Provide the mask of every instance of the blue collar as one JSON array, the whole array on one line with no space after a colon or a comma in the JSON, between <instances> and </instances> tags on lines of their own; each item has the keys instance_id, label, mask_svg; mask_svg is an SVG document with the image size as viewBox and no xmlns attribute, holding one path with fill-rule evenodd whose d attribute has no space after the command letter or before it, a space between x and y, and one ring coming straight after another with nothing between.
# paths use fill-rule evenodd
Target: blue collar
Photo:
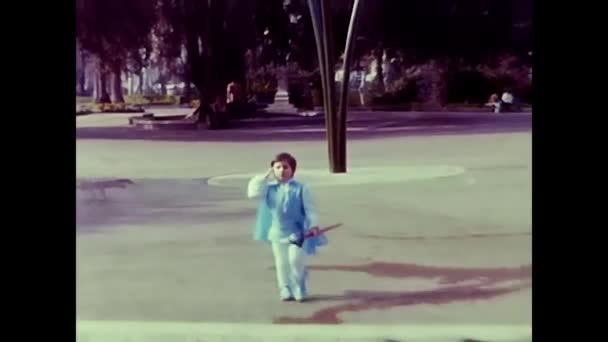
<instances>
[{"instance_id":1,"label":"blue collar","mask_svg":"<svg viewBox=\"0 0 608 342\"><path fill-rule=\"evenodd\" d=\"M291 179L286 182L280 182L277 180L273 180L268 183L271 185L276 185L287 184L291 184L296 182L295 178L292 177Z\"/></svg>"}]
</instances>

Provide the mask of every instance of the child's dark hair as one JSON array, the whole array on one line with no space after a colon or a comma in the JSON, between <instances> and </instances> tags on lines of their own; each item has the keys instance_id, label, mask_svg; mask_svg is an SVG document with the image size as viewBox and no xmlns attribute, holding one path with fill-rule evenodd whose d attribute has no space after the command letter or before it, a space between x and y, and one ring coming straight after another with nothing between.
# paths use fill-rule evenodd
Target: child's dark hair
<instances>
[{"instance_id":1,"label":"child's dark hair","mask_svg":"<svg viewBox=\"0 0 608 342\"><path fill-rule=\"evenodd\" d=\"M291 154L287 153L280 153L275 156L275 158L271 161L270 166L273 167L276 162L284 162L288 164L294 173L295 173L297 166L297 162L296 160Z\"/></svg>"}]
</instances>

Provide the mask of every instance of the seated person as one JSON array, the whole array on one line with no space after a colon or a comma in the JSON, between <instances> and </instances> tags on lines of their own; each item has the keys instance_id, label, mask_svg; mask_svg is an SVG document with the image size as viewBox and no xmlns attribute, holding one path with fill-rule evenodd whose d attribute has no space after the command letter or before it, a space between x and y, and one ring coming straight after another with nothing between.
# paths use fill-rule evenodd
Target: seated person
<instances>
[{"instance_id":1,"label":"seated person","mask_svg":"<svg viewBox=\"0 0 608 342\"><path fill-rule=\"evenodd\" d=\"M239 84L235 82L232 82L228 84L226 94L226 101L227 103L231 103L236 102L236 103L243 102L244 100L241 88Z\"/></svg>"},{"instance_id":2,"label":"seated person","mask_svg":"<svg viewBox=\"0 0 608 342\"><path fill-rule=\"evenodd\" d=\"M491 95L486 106L493 107L493 109L494 113L498 113L500 110L500 103L498 95L494 93L494 94Z\"/></svg>"}]
</instances>

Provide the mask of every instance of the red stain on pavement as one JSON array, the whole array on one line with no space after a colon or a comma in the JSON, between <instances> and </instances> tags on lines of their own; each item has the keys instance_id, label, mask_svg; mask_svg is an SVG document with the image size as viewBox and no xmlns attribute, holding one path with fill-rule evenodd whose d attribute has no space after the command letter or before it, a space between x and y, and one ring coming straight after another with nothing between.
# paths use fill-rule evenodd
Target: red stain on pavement
<instances>
[{"instance_id":1,"label":"red stain on pavement","mask_svg":"<svg viewBox=\"0 0 608 342\"><path fill-rule=\"evenodd\" d=\"M342 296L319 296L310 298L310 301L342 301L346 303L334 305L317 311L309 317L302 318L285 316L275 319L273 323L282 324L342 324L339 314L347 312L358 312L370 310L382 310L396 307L426 304L438 305L461 301L483 300L511 293L531 286L531 265L515 268L489 268L473 269L425 266L409 264L387 263L379 262L362 265L342 265L312 266L311 269L325 271L360 272L383 278L439 278L439 284L455 284L460 282L475 280L479 282L474 285L454 285L434 290L411 292L347 291ZM502 283L516 281L517 285L498 286Z\"/></svg>"},{"instance_id":2,"label":"red stain on pavement","mask_svg":"<svg viewBox=\"0 0 608 342\"><path fill-rule=\"evenodd\" d=\"M530 236L532 232L521 232L519 233L491 233L487 234L483 233L465 234L437 236L393 236L371 235L357 235L366 239L383 240L449 240L474 239L486 238L509 237L515 237Z\"/></svg>"},{"instance_id":3,"label":"red stain on pavement","mask_svg":"<svg viewBox=\"0 0 608 342\"><path fill-rule=\"evenodd\" d=\"M444 284L448 284L477 279L485 280L483 285L486 286L490 284L516 279L531 278L532 269L531 265L524 266L517 268L463 268L443 267L427 266L412 264L406 264L382 262L375 262L362 265L328 265L314 266L308 267L312 270L354 272L366 273L372 276L386 278L439 278L439 283Z\"/></svg>"}]
</instances>

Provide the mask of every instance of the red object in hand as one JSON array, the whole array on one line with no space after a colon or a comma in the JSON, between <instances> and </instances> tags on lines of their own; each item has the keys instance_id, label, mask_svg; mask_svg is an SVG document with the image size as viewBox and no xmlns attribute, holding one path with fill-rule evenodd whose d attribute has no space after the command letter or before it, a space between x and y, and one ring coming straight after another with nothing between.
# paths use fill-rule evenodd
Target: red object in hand
<instances>
[{"instance_id":1,"label":"red object in hand","mask_svg":"<svg viewBox=\"0 0 608 342\"><path fill-rule=\"evenodd\" d=\"M304 239L310 238L315 236L314 232L310 231L308 232L304 235Z\"/></svg>"},{"instance_id":2,"label":"red object in hand","mask_svg":"<svg viewBox=\"0 0 608 342\"><path fill-rule=\"evenodd\" d=\"M316 236L320 234L319 228L317 227L313 228L304 236L308 237L312 237Z\"/></svg>"},{"instance_id":3,"label":"red object in hand","mask_svg":"<svg viewBox=\"0 0 608 342\"><path fill-rule=\"evenodd\" d=\"M340 223L338 224L337 224L320 229L316 228L309 231L304 235L304 239L305 239L320 235L328 231L339 227L343 225Z\"/></svg>"}]
</instances>

